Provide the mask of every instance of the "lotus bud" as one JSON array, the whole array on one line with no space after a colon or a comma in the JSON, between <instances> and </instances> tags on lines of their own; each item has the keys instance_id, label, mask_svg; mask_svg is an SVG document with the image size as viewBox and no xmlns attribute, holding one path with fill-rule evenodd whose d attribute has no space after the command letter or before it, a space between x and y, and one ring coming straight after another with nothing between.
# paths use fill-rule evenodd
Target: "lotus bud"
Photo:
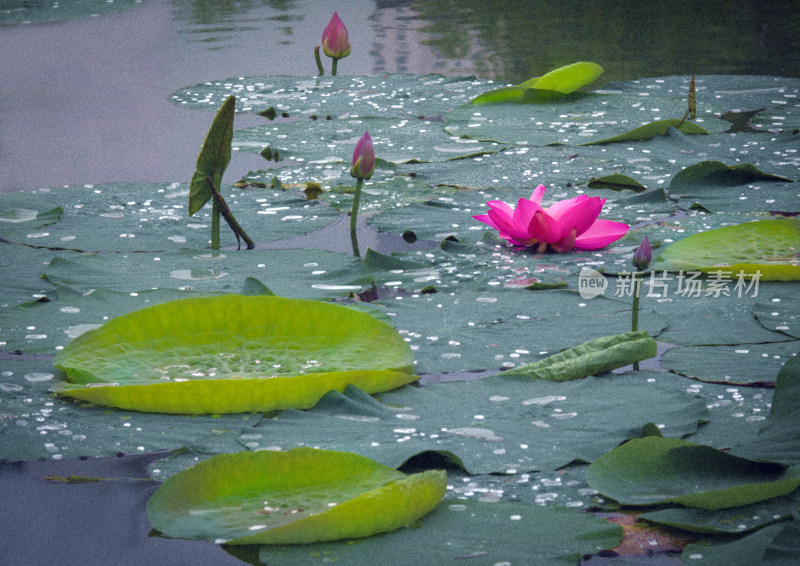
<instances>
[{"instance_id":1,"label":"lotus bud","mask_svg":"<svg viewBox=\"0 0 800 566\"><path fill-rule=\"evenodd\" d=\"M372 141L366 130L357 143L353 154L352 165L350 172L351 176L358 179L368 179L373 175L375 164L375 155Z\"/></svg>"},{"instance_id":2,"label":"lotus bud","mask_svg":"<svg viewBox=\"0 0 800 566\"><path fill-rule=\"evenodd\" d=\"M325 28L322 34L322 47L325 54L329 57L336 59L344 58L350 54L351 49L347 29L335 11L328 24Z\"/></svg>"},{"instance_id":3,"label":"lotus bud","mask_svg":"<svg viewBox=\"0 0 800 566\"><path fill-rule=\"evenodd\" d=\"M640 245L634 254L633 259L633 264L638 271L645 271L649 265L652 257L651 245L646 235Z\"/></svg>"}]
</instances>

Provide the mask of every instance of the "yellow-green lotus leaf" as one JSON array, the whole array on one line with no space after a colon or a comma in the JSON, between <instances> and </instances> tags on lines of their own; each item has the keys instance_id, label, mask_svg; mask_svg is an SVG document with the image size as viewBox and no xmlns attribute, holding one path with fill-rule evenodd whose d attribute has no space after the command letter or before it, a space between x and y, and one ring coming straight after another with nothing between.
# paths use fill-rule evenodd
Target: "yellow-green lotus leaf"
<instances>
[{"instance_id":1,"label":"yellow-green lotus leaf","mask_svg":"<svg viewBox=\"0 0 800 566\"><path fill-rule=\"evenodd\" d=\"M651 266L653 270L715 272L720 271L732 273L729 277L735 278L741 270L745 277L751 277L759 271L761 280L772 280L793 281L800 280L800 218L775 218L728 226L690 236L672 244L664 250Z\"/></svg>"},{"instance_id":2,"label":"yellow-green lotus leaf","mask_svg":"<svg viewBox=\"0 0 800 566\"><path fill-rule=\"evenodd\" d=\"M264 451L217 455L169 478L153 495L147 505L147 514L154 527L165 535L176 538L205 539L228 544L301 544L362 537L395 530L410 524L434 509L440 502L446 490L447 477L444 471L432 470L410 476L360 455L302 447L283 452Z\"/></svg>"},{"instance_id":3,"label":"yellow-green lotus leaf","mask_svg":"<svg viewBox=\"0 0 800 566\"><path fill-rule=\"evenodd\" d=\"M66 373L69 382L54 388L57 394L110 406L141 411L190 414L259 411L311 408L329 390L343 391L350 383L369 393L389 390L418 379L413 373L413 355L407 343L390 326L362 312L332 303L267 296L224 295L219 297L182 299L142 309L113 319L101 327L81 335L58 353L53 364Z\"/></svg>"}]
</instances>

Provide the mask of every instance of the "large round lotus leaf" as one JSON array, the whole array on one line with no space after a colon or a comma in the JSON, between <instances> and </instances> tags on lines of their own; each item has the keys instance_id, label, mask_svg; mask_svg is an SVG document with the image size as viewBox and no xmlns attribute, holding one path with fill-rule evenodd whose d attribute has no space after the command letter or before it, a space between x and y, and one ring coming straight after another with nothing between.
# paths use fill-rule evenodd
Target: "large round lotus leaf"
<instances>
[{"instance_id":1,"label":"large round lotus leaf","mask_svg":"<svg viewBox=\"0 0 800 566\"><path fill-rule=\"evenodd\" d=\"M800 317L800 299L796 293L798 289L794 289L794 294L789 293L771 296L768 300L764 300L760 301L754 306L753 313L763 327L773 331L780 332L796 338L800 338L800 326L797 322Z\"/></svg>"},{"instance_id":2,"label":"large round lotus leaf","mask_svg":"<svg viewBox=\"0 0 800 566\"><path fill-rule=\"evenodd\" d=\"M395 163L444 161L495 152L506 148L494 142L481 142L453 137L443 131L435 118L428 120L414 118L401 120L386 118L368 118L353 117L344 119L305 121L270 124L237 130L233 140L234 147L244 151L259 152L268 146L278 150L281 158L301 162L333 163L349 161L356 143L364 131L368 131L373 141L376 156L385 161Z\"/></svg>"},{"instance_id":3,"label":"large round lotus leaf","mask_svg":"<svg viewBox=\"0 0 800 566\"><path fill-rule=\"evenodd\" d=\"M662 252L652 265L653 270L717 272L730 272L729 277L735 277L740 270L749 275L761 271L761 280L800 280L800 218L774 218L725 227L693 235L671 245Z\"/></svg>"},{"instance_id":4,"label":"large round lotus leaf","mask_svg":"<svg viewBox=\"0 0 800 566\"><path fill-rule=\"evenodd\" d=\"M446 77L435 75L379 74L375 76L345 76L301 77L291 76L241 77L205 83L181 89L172 95L173 102L192 108L215 111L229 95L237 95L237 112L260 112L272 107L293 117L319 117L349 115L384 117L403 116L437 115L467 102L493 84L491 80L479 80L472 77Z\"/></svg>"},{"instance_id":5,"label":"large round lotus leaf","mask_svg":"<svg viewBox=\"0 0 800 566\"><path fill-rule=\"evenodd\" d=\"M684 506L703 509L723 509L746 505L792 493L800 484L800 479L782 467L744 459L707 446L691 443L678 438L647 437L630 440L594 461L587 470L586 478L591 487L625 505L645 506L666 503L676 503Z\"/></svg>"},{"instance_id":6,"label":"large round lotus leaf","mask_svg":"<svg viewBox=\"0 0 800 566\"><path fill-rule=\"evenodd\" d=\"M170 251L205 248L209 243L212 207L208 206L189 217L186 211L190 187L180 183L111 183L99 185L68 186L54 189L40 189L35 193L15 193L0 196L0 234L15 242L57 249L121 252L134 251ZM228 205L242 226L260 243L301 235L328 225L338 218L337 212L316 201L307 201L296 193L261 189L241 190L226 184L221 189ZM237 242L232 232L225 226L222 235L222 246L233 246ZM30 197L32 204L24 205L24 197ZM23 219L31 219L26 222L15 222ZM48 205L49 200L59 205Z\"/></svg>"},{"instance_id":7,"label":"large round lotus leaf","mask_svg":"<svg viewBox=\"0 0 800 566\"><path fill-rule=\"evenodd\" d=\"M412 528L358 540L345 540L309 546L262 546L259 550L260 563L286 566L304 566L337 563L341 565L388 564L395 566L439 565L458 566L524 565L529 566L577 565L582 555L594 554L618 545L622 538L622 527L579 509L559 506L528 505L515 501L486 502L460 498L447 501L425 517L423 528ZM509 483L504 480L497 491L508 493ZM525 491L535 495L530 483L525 483ZM462 486L474 486L474 477Z\"/></svg>"},{"instance_id":8,"label":"large round lotus leaf","mask_svg":"<svg viewBox=\"0 0 800 566\"><path fill-rule=\"evenodd\" d=\"M135 311L79 336L55 357L55 366L66 372L69 381L89 387L64 386L58 393L119 408L171 413L223 413L312 407L328 390L342 390L351 383L371 393L388 390L412 381L413 355L407 344L390 326L362 312L327 303L262 296L225 295L220 297L183 299Z\"/></svg>"},{"instance_id":9,"label":"large round lotus leaf","mask_svg":"<svg viewBox=\"0 0 800 566\"><path fill-rule=\"evenodd\" d=\"M445 471L432 470L409 476L359 455L301 447L285 452L264 451L217 455L171 477L154 494L147 504L147 514L154 527L168 536L179 538L205 539L230 544L300 544L362 537L398 529L411 523L434 509L445 494L447 478Z\"/></svg>"},{"instance_id":10,"label":"large round lotus leaf","mask_svg":"<svg viewBox=\"0 0 800 566\"><path fill-rule=\"evenodd\" d=\"M0 194L0 236L15 232L28 231L33 233L42 227L57 222L63 210L57 203L34 194L18 192ZM28 243L34 243L29 240L35 240L36 236L28 237Z\"/></svg>"},{"instance_id":11,"label":"large round lotus leaf","mask_svg":"<svg viewBox=\"0 0 800 566\"><path fill-rule=\"evenodd\" d=\"M735 384L747 384L774 383L775 375L784 363L800 350L800 341L755 344L740 344L732 346L703 346L676 348L665 353L661 361L665 368L676 373L699 380Z\"/></svg>"}]
</instances>

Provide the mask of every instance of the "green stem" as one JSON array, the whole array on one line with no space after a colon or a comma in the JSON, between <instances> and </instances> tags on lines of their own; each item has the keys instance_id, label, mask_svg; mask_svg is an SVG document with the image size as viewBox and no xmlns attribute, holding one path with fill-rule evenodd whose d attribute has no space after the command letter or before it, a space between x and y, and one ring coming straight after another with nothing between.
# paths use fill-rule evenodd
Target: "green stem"
<instances>
[{"instance_id":1,"label":"green stem","mask_svg":"<svg viewBox=\"0 0 800 566\"><path fill-rule=\"evenodd\" d=\"M211 246L211 250L219 250L220 246L220 213L217 199L212 199L212 203Z\"/></svg>"},{"instance_id":2,"label":"green stem","mask_svg":"<svg viewBox=\"0 0 800 566\"><path fill-rule=\"evenodd\" d=\"M219 249L219 216L222 215L234 233L239 243L240 237L245 240L248 250L255 249L255 244L252 240L246 233L236 220L227 204L210 176L207 176L207 180L211 189L213 197L213 206L217 211L216 219L217 221L217 227L216 231L217 237L217 247L213 248L213 220L212 223L212 249Z\"/></svg>"},{"instance_id":3,"label":"green stem","mask_svg":"<svg viewBox=\"0 0 800 566\"><path fill-rule=\"evenodd\" d=\"M357 233L356 228L358 211L363 180L364 179L358 177L355 191L350 222L350 234L354 257L360 257L357 239ZM336 60L334 59L334 65Z\"/></svg>"},{"instance_id":4,"label":"green stem","mask_svg":"<svg viewBox=\"0 0 800 566\"><path fill-rule=\"evenodd\" d=\"M634 293L632 307L632 331L638 331L639 307L639 303L641 287L641 277L639 272L635 272L633 275L634 279ZM639 368L639 361L633 363L633 369L638 372Z\"/></svg>"},{"instance_id":5,"label":"green stem","mask_svg":"<svg viewBox=\"0 0 800 566\"><path fill-rule=\"evenodd\" d=\"M332 65L331 74L334 76L338 75L337 74L337 70L338 58L333 58L332 61Z\"/></svg>"},{"instance_id":6,"label":"green stem","mask_svg":"<svg viewBox=\"0 0 800 566\"><path fill-rule=\"evenodd\" d=\"M691 113L691 109L687 109L687 110L683 116L675 127L677 129L681 128L680 127Z\"/></svg>"},{"instance_id":7,"label":"green stem","mask_svg":"<svg viewBox=\"0 0 800 566\"><path fill-rule=\"evenodd\" d=\"M324 75L324 68L321 61L319 50L320 50L320 46L316 46L314 49L315 60L317 65L318 71L318 75L320 76Z\"/></svg>"}]
</instances>

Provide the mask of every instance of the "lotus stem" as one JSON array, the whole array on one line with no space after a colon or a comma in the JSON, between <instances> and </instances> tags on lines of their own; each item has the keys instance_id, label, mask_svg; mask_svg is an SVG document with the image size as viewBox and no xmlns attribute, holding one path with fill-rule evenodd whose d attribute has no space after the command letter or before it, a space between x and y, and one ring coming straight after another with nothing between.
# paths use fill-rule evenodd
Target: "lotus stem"
<instances>
[{"instance_id":1,"label":"lotus stem","mask_svg":"<svg viewBox=\"0 0 800 566\"><path fill-rule=\"evenodd\" d=\"M255 243L246 233L236 220L227 204L210 176L206 176L208 181L213 195L212 204L212 249L219 249L219 218L220 214L223 216L239 242L240 237L246 242L247 250L255 249ZM216 237L216 248L215 245L215 235Z\"/></svg>"},{"instance_id":2,"label":"lotus stem","mask_svg":"<svg viewBox=\"0 0 800 566\"><path fill-rule=\"evenodd\" d=\"M357 182L354 197L350 221L350 233L353 252L353 256L360 257L359 247L358 247L356 226L357 224L357 217L361 193L363 182L363 178L357 178ZM336 60L334 58L334 66Z\"/></svg>"},{"instance_id":3,"label":"lotus stem","mask_svg":"<svg viewBox=\"0 0 800 566\"><path fill-rule=\"evenodd\" d=\"M320 46L316 46L314 49L314 54L319 76L323 76L324 74L324 68L322 64L320 55L319 50L320 52Z\"/></svg>"},{"instance_id":4,"label":"lotus stem","mask_svg":"<svg viewBox=\"0 0 800 566\"><path fill-rule=\"evenodd\" d=\"M687 109L685 113L681 119L675 127L675 129L679 129L680 127L689 116L691 112L691 109Z\"/></svg>"},{"instance_id":5,"label":"lotus stem","mask_svg":"<svg viewBox=\"0 0 800 566\"><path fill-rule=\"evenodd\" d=\"M217 200L215 197L212 201L211 247L212 250L219 250L220 246L220 214Z\"/></svg>"},{"instance_id":6,"label":"lotus stem","mask_svg":"<svg viewBox=\"0 0 800 566\"><path fill-rule=\"evenodd\" d=\"M331 74L334 76L338 75L337 74L337 70L338 58L333 57L335 58L332 58L332 65Z\"/></svg>"},{"instance_id":7,"label":"lotus stem","mask_svg":"<svg viewBox=\"0 0 800 566\"><path fill-rule=\"evenodd\" d=\"M641 272L636 271L633 275L634 279L634 285L632 309L632 331L638 331L639 307L639 302L641 287ZM638 372L639 368L639 362L637 361L633 363L633 369Z\"/></svg>"}]
</instances>

